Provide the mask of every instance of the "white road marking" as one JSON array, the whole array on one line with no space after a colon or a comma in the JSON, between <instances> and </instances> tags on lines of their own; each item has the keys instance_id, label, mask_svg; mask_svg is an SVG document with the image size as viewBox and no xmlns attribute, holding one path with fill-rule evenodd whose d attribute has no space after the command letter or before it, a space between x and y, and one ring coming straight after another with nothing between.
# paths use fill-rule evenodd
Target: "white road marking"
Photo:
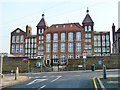
<instances>
[{"instance_id":1,"label":"white road marking","mask_svg":"<svg viewBox=\"0 0 120 90\"><path fill-rule=\"evenodd\" d=\"M31 84L34 84L40 82L47 80L48 79L36 79L31 82L25 85L27 85L27 86Z\"/></svg>"},{"instance_id":2,"label":"white road marking","mask_svg":"<svg viewBox=\"0 0 120 90\"><path fill-rule=\"evenodd\" d=\"M38 89L36 90L39 90L46 87L46 85L44 85Z\"/></svg>"},{"instance_id":3,"label":"white road marking","mask_svg":"<svg viewBox=\"0 0 120 90\"><path fill-rule=\"evenodd\" d=\"M37 76L35 77L30 77L33 78L47 78L47 76Z\"/></svg>"},{"instance_id":4,"label":"white road marking","mask_svg":"<svg viewBox=\"0 0 120 90\"><path fill-rule=\"evenodd\" d=\"M41 77L46 78L48 76L43 76Z\"/></svg>"},{"instance_id":5,"label":"white road marking","mask_svg":"<svg viewBox=\"0 0 120 90\"><path fill-rule=\"evenodd\" d=\"M63 76L58 76L57 78L51 81L52 82L56 81L57 80Z\"/></svg>"},{"instance_id":6,"label":"white road marking","mask_svg":"<svg viewBox=\"0 0 120 90\"><path fill-rule=\"evenodd\" d=\"M36 77L30 77L33 78L40 78L42 76L38 76Z\"/></svg>"}]
</instances>

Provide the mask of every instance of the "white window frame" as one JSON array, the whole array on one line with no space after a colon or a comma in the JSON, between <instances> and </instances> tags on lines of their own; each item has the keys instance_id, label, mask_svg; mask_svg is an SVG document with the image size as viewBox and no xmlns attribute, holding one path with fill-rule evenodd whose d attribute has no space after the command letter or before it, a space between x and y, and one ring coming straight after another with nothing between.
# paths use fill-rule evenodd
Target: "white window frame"
<instances>
[{"instance_id":1,"label":"white window frame","mask_svg":"<svg viewBox=\"0 0 120 90\"><path fill-rule=\"evenodd\" d=\"M68 52L73 52L73 43L68 43Z\"/></svg>"},{"instance_id":2,"label":"white window frame","mask_svg":"<svg viewBox=\"0 0 120 90\"><path fill-rule=\"evenodd\" d=\"M39 36L39 40L41 40L41 36Z\"/></svg>"},{"instance_id":3,"label":"white window frame","mask_svg":"<svg viewBox=\"0 0 120 90\"><path fill-rule=\"evenodd\" d=\"M20 45L20 52L23 53L23 45Z\"/></svg>"},{"instance_id":4,"label":"white window frame","mask_svg":"<svg viewBox=\"0 0 120 90\"><path fill-rule=\"evenodd\" d=\"M106 41L106 46L109 46L109 41Z\"/></svg>"},{"instance_id":5,"label":"white window frame","mask_svg":"<svg viewBox=\"0 0 120 90\"><path fill-rule=\"evenodd\" d=\"M76 43L76 52L81 52L81 43Z\"/></svg>"},{"instance_id":6,"label":"white window frame","mask_svg":"<svg viewBox=\"0 0 120 90\"><path fill-rule=\"evenodd\" d=\"M97 42L94 42L94 46L97 46Z\"/></svg>"},{"instance_id":7,"label":"white window frame","mask_svg":"<svg viewBox=\"0 0 120 90\"><path fill-rule=\"evenodd\" d=\"M85 31L87 31L88 30L86 25L85 27Z\"/></svg>"},{"instance_id":8,"label":"white window frame","mask_svg":"<svg viewBox=\"0 0 120 90\"><path fill-rule=\"evenodd\" d=\"M110 52L110 48L106 48L106 51L109 52Z\"/></svg>"},{"instance_id":9,"label":"white window frame","mask_svg":"<svg viewBox=\"0 0 120 90\"><path fill-rule=\"evenodd\" d=\"M42 41L44 38L44 36L41 36Z\"/></svg>"},{"instance_id":10,"label":"white window frame","mask_svg":"<svg viewBox=\"0 0 120 90\"><path fill-rule=\"evenodd\" d=\"M54 41L58 41L58 33L54 33L53 39Z\"/></svg>"},{"instance_id":11,"label":"white window frame","mask_svg":"<svg viewBox=\"0 0 120 90\"><path fill-rule=\"evenodd\" d=\"M88 26L88 30L91 31L91 26Z\"/></svg>"},{"instance_id":12,"label":"white window frame","mask_svg":"<svg viewBox=\"0 0 120 90\"><path fill-rule=\"evenodd\" d=\"M49 33L50 34L46 34L46 40L47 42L51 41L51 34Z\"/></svg>"},{"instance_id":13,"label":"white window frame","mask_svg":"<svg viewBox=\"0 0 120 90\"><path fill-rule=\"evenodd\" d=\"M41 31L42 29L42 33L44 33L44 29L42 27Z\"/></svg>"},{"instance_id":14,"label":"white window frame","mask_svg":"<svg viewBox=\"0 0 120 90\"><path fill-rule=\"evenodd\" d=\"M50 59L50 55L46 55L46 59Z\"/></svg>"},{"instance_id":15,"label":"white window frame","mask_svg":"<svg viewBox=\"0 0 120 90\"><path fill-rule=\"evenodd\" d=\"M94 48L94 52L97 52L97 48Z\"/></svg>"},{"instance_id":16,"label":"white window frame","mask_svg":"<svg viewBox=\"0 0 120 90\"><path fill-rule=\"evenodd\" d=\"M89 38L91 38L91 34L87 34L89 35Z\"/></svg>"},{"instance_id":17,"label":"white window frame","mask_svg":"<svg viewBox=\"0 0 120 90\"><path fill-rule=\"evenodd\" d=\"M68 39L69 41L73 41L73 32L69 32L71 33L68 33Z\"/></svg>"},{"instance_id":18,"label":"white window frame","mask_svg":"<svg viewBox=\"0 0 120 90\"><path fill-rule=\"evenodd\" d=\"M12 43L15 43L15 36L12 36Z\"/></svg>"},{"instance_id":19,"label":"white window frame","mask_svg":"<svg viewBox=\"0 0 120 90\"><path fill-rule=\"evenodd\" d=\"M51 50L51 45L50 44L46 44L46 52L50 52Z\"/></svg>"},{"instance_id":20,"label":"white window frame","mask_svg":"<svg viewBox=\"0 0 120 90\"><path fill-rule=\"evenodd\" d=\"M40 46L38 46L38 50L41 50Z\"/></svg>"},{"instance_id":21,"label":"white window frame","mask_svg":"<svg viewBox=\"0 0 120 90\"><path fill-rule=\"evenodd\" d=\"M89 45L89 49L92 49L92 45Z\"/></svg>"},{"instance_id":22,"label":"white window frame","mask_svg":"<svg viewBox=\"0 0 120 90\"><path fill-rule=\"evenodd\" d=\"M21 43L25 42L24 41L24 35L21 35Z\"/></svg>"},{"instance_id":23,"label":"white window frame","mask_svg":"<svg viewBox=\"0 0 120 90\"><path fill-rule=\"evenodd\" d=\"M98 42L98 46L101 46L101 42L99 40Z\"/></svg>"},{"instance_id":24,"label":"white window frame","mask_svg":"<svg viewBox=\"0 0 120 90\"><path fill-rule=\"evenodd\" d=\"M20 52L19 51L19 45L16 45L16 53Z\"/></svg>"},{"instance_id":25,"label":"white window frame","mask_svg":"<svg viewBox=\"0 0 120 90\"><path fill-rule=\"evenodd\" d=\"M95 40L97 40L97 36L95 34L94 39Z\"/></svg>"},{"instance_id":26,"label":"white window frame","mask_svg":"<svg viewBox=\"0 0 120 90\"><path fill-rule=\"evenodd\" d=\"M106 51L105 48L102 48L102 52L105 52Z\"/></svg>"},{"instance_id":27,"label":"white window frame","mask_svg":"<svg viewBox=\"0 0 120 90\"><path fill-rule=\"evenodd\" d=\"M64 63L65 61L65 55L61 55L61 63Z\"/></svg>"},{"instance_id":28,"label":"white window frame","mask_svg":"<svg viewBox=\"0 0 120 90\"><path fill-rule=\"evenodd\" d=\"M55 59L58 59L58 55L53 55L53 60L54 58L53 62L56 63L58 63L58 60Z\"/></svg>"},{"instance_id":29,"label":"white window frame","mask_svg":"<svg viewBox=\"0 0 120 90\"><path fill-rule=\"evenodd\" d=\"M105 46L105 41L103 41L102 44L102 46Z\"/></svg>"},{"instance_id":30,"label":"white window frame","mask_svg":"<svg viewBox=\"0 0 120 90\"><path fill-rule=\"evenodd\" d=\"M106 40L109 40L109 35L106 35Z\"/></svg>"},{"instance_id":31,"label":"white window frame","mask_svg":"<svg viewBox=\"0 0 120 90\"><path fill-rule=\"evenodd\" d=\"M101 40L101 36L99 34L98 36L98 40Z\"/></svg>"},{"instance_id":32,"label":"white window frame","mask_svg":"<svg viewBox=\"0 0 120 90\"><path fill-rule=\"evenodd\" d=\"M19 43L20 39L18 34L16 37L16 42Z\"/></svg>"},{"instance_id":33,"label":"white window frame","mask_svg":"<svg viewBox=\"0 0 120 90\"><path fill-rule=\"evenodd\" d=\"M89 42L91 42L91 39L89 39Z\"/></svg>"},{"instance_id":34,"label":"white window frame","mask_svg":"<svg viewBox=\"0 0 120 90\"><path fill-rule=\"evenodd\" d=\"M102 35L102 40L105 40L105 35Z\"/></svg>"},{"instance_id":35,"label":"white window frame","mask_svg":"<svg viewBox=\"0 0 120 90\"><path fill-rule=\"evenodd\" d=\"M61 52L65 52L65 43L61 43Z\"/></svg>"},{"instance_id":36,"label":"white window frame","mask_svg":"<svg viewBox=\"0 0 120 90\"><path fill-rule=\"evenodd\" d=\"M81 55L76 55L76 59L79 59Z\"/></svg>"},{"instance_id":37,"label":"white window frame","mask_svg":"<svg viewBox=\"0 0 120 90\"><path fill-rule=\"evenodd\" d=\"M41 50L44 50L44 48L45 47L41 46Z\"/></svg>"},{"instance_id":38,"label":"white window frame","mask_svg":"<svg viewBox=\"0 0 120 90\"><path fill-rule=\"evenodd\" d=\"M76 32L76 40L81 40L81 32Z\"/></svg>"},{"instance_id":39,"label":"white window frame","mask_svg":"<svg viewBox=\"0 0 120 90\"><path fill-rule=\"evenodd\" d=\"M55 43L53 45L53 52L58 52L58 45L59 44Z\"/></svg>"},{"instance_id":40,"label":"white window frame","mask_svg":"<svg viewBox=\"0 0 120 90\"><path fill-rule=\"evenodd\" d=\"M15 45L12 45L12 53L16 52L15 51Z\"/></svg>"},{"instance_id":41,"label":"white window frame","mask_svg":"<svg viewBox=\"0 0 120 90\"><path fill-rule=\"evenodd\" d=\"M98 52L101 52L101 48L98 48Z\"/></svg>"},{"instance_id":42,"label":"white window frame","mask_svg":"<svg viewBox=\"0 0 120 90\"><path fill-rule=\"evenodd\" d=\"M61 41L65 41L65 33L61 33Z\"/></svg>"},{"instance_id":43,"label":"white window frame","mask_svg":"<svg viewBox=\"0 0 120 90\"><path fill-rule=\"evenodd\" d=\"M68 59L73 59L74 57L74 55L68 55Z\"/></svg>"}]
</instances>

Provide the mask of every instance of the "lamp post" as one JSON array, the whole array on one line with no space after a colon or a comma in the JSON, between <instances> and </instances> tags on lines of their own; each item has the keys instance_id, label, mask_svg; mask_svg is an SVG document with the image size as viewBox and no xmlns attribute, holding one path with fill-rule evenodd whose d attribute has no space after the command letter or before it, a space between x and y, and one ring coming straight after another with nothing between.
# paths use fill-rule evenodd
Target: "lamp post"
<instances>
[{"instance_id":1,"label":"lamp post","mask_svg":"<svg viewBox=\"0 0 120 90\"><path fill-rule=\"evenodd\" d=\"M4 55L1 55L1 78L0 82L1 80L1 84L0 87L1 87L0 90L2 87L2 66Z\"/></svg>"},{"instance_id":2,"label":"lamp post","mask_svg":"<svg viewBox=\"0 0 120 90\"><path fill-rule=\"evenodd\" d=\"M28 59L28 74L29 72L29 67L30 61Z\"/></svg>"},{"instance_id":3,"label":"lamp post","mask_svg":"<svg viewBox=\"0 0 120 90\"><path fill-rule=\"evenodd\" d=\"M84 72L86 69L86 59L85 61L86 57L86 50L84 50L83 53L84 65Z\"/></svg>"}]
</instances>

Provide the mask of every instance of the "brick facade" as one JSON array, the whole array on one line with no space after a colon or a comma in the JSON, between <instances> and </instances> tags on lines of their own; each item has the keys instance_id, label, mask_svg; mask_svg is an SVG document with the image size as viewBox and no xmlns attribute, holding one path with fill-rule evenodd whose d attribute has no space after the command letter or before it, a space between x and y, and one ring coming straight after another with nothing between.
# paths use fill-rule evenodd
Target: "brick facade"
<instances>
[{"instance_id":1,"label":"brick facade","mask_svg":"<svg viewBox=\"0 0 120 90\"><path fill-rule=\"evenodd\" d=\"M31 58L41 58L47 61L45 62L49 64L50 64L52 58L53 59L57 59L57 60L54 60L54 63L58 63L58 59L61 64L65 64L65 60L70 59L80 58L81 55L82 57L83 50L86 50L87 54L87 56L97 56L110 55L111 46L110 45L110 36L110 32L95 32L94 29L94 23L92 19L89 14L89 10L87 10L87 13L81 25L78 23L72 23L58 24L54 24L49 27L48 26L45 20L44 15L45 14L42 14L42 18L38 24L37 25L37 33L36 35L32 35L32 29L31 27L27 25L26 28L26 32L18 28L11 33L11 38L10 53L16 56L21 56L19 55L25 56ZM15 42L13 44L13 38L14 36L15 40L16 41L17 37L16 36L19 35L23 35L24 37L23 43L18 42ZM23 51L24 52L20 53L20 46L19 47L19 52L16 53L16 45L19 45L22 44L23 46ZM96 40L93 39L99 35L100 35L100 42L101 42L100 46L95 46L96 44L94 45L94 42L98 43L99 40L96 38ZM105 36L105 45L102 45L103 39L102 41L102 37ZM106 48L104 49L109 51L106 52L106 50L103 54L102 49L102 48ZM95 51L96 49L100 51L101 52L97 52ZM17 32L15 31L20 30L20 32ZM106 38L106 37L109 38L107 41ZM46 40L50 38L50 40L48 41ZM109 45L106 46L106 43L109 44ZM63 39L64 39L65 36L65 40L60 40ZM12 46L15 45L15 47ZM109 50L107 49L108 47L109 49ZM107 35L109 36L106 36Z\"/></svg>"}]
</instances>

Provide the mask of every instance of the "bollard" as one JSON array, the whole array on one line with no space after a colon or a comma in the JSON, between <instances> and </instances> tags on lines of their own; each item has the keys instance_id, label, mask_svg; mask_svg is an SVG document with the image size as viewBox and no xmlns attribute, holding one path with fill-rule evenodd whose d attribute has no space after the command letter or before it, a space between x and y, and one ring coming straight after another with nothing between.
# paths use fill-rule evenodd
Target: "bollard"
<instances>
[{"instance_id":1,"label":"bollard","mask_svg":"<svg viewBox=\"0 0 120 90\"><path fill-rule=\"evenodd\" d=\"M103 65L103 79L106 79L106 67L107 66Z\"/></svg>"},{"instance_id":2,"label":"bollard","mask_svg":"<svg viewBox=\"0 0 120 90\"><path fill-rule=\"evenodd\" d=\"M19 75L19 71L17 66L15 76L15 80L17 80Z\"/></svg>"},{"instance_id":3,"label":"bollard","mask_svg":"<svg viewBox=\"0 0 120 90\"><path fill-rule=\"evenodd\" d=\"M2 79L4 79L4 74L2 74Z\"/></svg>"}]
</instances>

